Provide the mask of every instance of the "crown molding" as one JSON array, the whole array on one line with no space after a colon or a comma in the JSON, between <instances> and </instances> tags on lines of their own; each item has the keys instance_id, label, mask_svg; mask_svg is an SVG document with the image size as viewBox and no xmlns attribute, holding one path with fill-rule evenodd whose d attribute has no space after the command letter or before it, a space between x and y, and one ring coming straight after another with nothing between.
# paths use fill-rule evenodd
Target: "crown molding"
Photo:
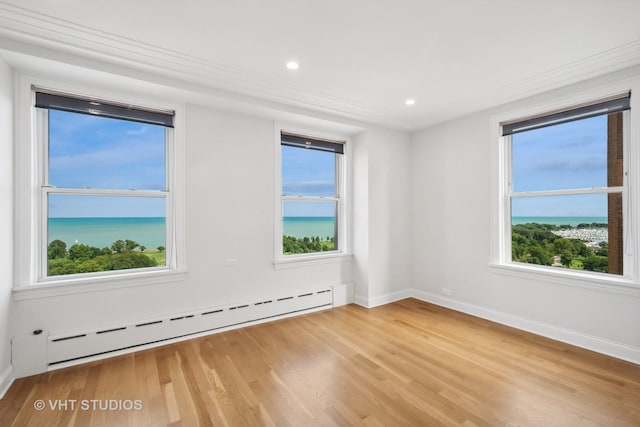
<instances>
[{"instance_id":1,"label":"crown molding","mask_svg":"<svg viewBox=\"0 0 640 427\"><path fill-rule=\"evenodd\" d=\"M172 79L254 98L264 99L290 106L344 117L358 121L380 123L407 131L407 126L389 122L390 112L324 93L300 88L286 81L269 78L229 66L117 35L97 30L26 9L0 2L0 37L20 44L62 53L114 64Z\"/></svg>"},{"instance_id":2,"label":"crown molding","mask_svg":"<svg viewBox=\"0 0 640 427\"><path fill-rule=\"evenodd\" d=\"M493 105L498 105L535 95L548 91L573 84L640 64L640 40L636 40L579 60L509 84L494 90Z\"/></svg>"},{"instance_id":3,"label":"crown molding","mask_svg":"<svg viewBox=\"0 0 640 427\"><path fill-rule=\"evenodd\" d=\"M447 111L438 117L437 111L432 117L427 117L412 125L413 130L419 130L447 122L464 116L524 99L547 92L583 82L590 79L595 78L640 65L640 39L593 55L574 62L557 67L547 71L523 78L497 88L489 88L460 103L456 113L447 116ZM480 99L480 102L474 100Z\"/></svg>"},{"instance_id":4,"label":"crown molding","mask_svg":"<svg viewBox=\"0 0 640 427\"><path fill-rule=\"evenodd\" d=\"M200 58L62 20L37 12L5 3L0 1L0 37L15 43L11 46L30 46L37 52L46 49L50 59L63 58L70 56L112 64L146 74L224 92L229 96L235 96L248 101L252 99L272 102L285 106L341 118L384 126L403 131L414 131L476 112L504 104L640 64L640 40L636 40L577 61L554 68L545 72L523 78L497 88L487 88L455 106L455 110L438 109L423 117L399 118L392 111L355 102L351 100L312 90L304 89L283 80L268 78L243 70Z\"/></svg>"}]
</instances>

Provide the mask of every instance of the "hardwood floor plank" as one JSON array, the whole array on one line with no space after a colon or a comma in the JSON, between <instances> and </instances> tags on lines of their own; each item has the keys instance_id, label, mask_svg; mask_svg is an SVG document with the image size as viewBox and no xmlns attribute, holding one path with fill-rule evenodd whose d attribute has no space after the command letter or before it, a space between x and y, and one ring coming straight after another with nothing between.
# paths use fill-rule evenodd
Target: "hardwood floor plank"
<instances>
[{"instance_id":1,"label":"hardwood floor plank","mask_svg":"<svg viewBox=\"0 0 640 427\"><path fill-rule=\"evenodd\" d=\"M500 426L547 426L636 427L640 425L640 366L413 299L408 299L372 309L352 305L231 331L17 380L0 403L0 426L90 426L95 425L146 426L378 426L388 425L489 427ZM104 410L105 403L140 400L140 410ZM98 406L89 410L80 406L83 401L96 401ZM74 408L56 406L56 402L76 402ZM46 404L41 411L33 406L38 399Z\"/></svg>"}]
</instances>

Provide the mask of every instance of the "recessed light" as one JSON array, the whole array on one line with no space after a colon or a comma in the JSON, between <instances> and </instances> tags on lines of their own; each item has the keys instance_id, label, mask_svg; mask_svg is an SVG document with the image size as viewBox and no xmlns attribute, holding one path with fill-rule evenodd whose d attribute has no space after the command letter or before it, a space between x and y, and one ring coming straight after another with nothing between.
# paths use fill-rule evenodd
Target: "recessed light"
<instances>
[{"instance_id":1,"label":"recessed light","mask_svg":"<svg viewBox=\"0 0 640 427\"><path fill-rule=\"evenodd\" d=\"M286 65L286 68L290 70L296 70L299 68L299 64L297 62L293 61L289 61Z\"/></svg>"},{"instance_id":2,"label":"recessed light","mask_svg":"<svg viewBox=\"0 0 640 427\"><path fill-rule=\"evenodd\" d=\"M405 101L405 105L410 106L415 105L415 100L413 99L408 99Z\"/></svg>"}]
</instances>

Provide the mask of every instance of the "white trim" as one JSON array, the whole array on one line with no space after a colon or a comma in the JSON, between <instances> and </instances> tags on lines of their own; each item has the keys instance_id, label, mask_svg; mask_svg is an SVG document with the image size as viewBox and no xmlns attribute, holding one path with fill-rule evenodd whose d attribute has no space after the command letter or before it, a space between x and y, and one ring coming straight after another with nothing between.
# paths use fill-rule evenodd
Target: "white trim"
<instances>
[{"instance_id":1,"label":"white trim","mask_svg":"<svg viewBox=\"0 0 640 427\"><path fill-rule=\"evenodd\" d=\"M408 288L400 290L391 292L380 295L369 297L365 297L358 295L355 296L354 301L357 304L367 308L372 308L390 303L404 299L412 297L415 290Z\"/></svg>"},{"instance_id":2,"label":"white trim","mask_svg":"<svg viewBox=\"0 0 640 427\"><path fill-rule=\"evenodd\" d=\"M427 302L485 319L562 342L597 352L634 363L640 364L640 348L634 347L586 334L573 330L555 326L514 315L468 303L413 288L410 292L412 297Z\"/></svg>"},{"instance_id":3,"label":"white trim","mask_svg":"<svg viewBox=\"0 0 640 427\"><path fill-rule=\"evenodd\" d=\"M52 52L61 52L68 57L72 55L129 67L139 72L150 71L157 75L177 81L200 85L205 88L214 88L256 99L270 99L283 105L293 105L302 108L377 124L405 131L421 129L443 121L442 117L435 116L418 121L394 119L389 110L306 89L284 80L268 78L212 61L120 36L70 22L33 10L18 6L0 3L0 45L6 49L44 56L53 57ZM627 43L503 86L489 90L483 96L484 102L478 102L466 108L462 104L458 114L463 115L550 90L600 75L640 64L640 39Z\"/></svg>"},{"instance_id":4,"label":"white trim","mask_svg":"<svg viewBox=\"0 0 640 427\"><path fill-rule=\"evenodd\" d=\"M15 380L13 372L13 366L9 365L0 375L0 400L4 397Z\"/></svg>"},{"instance_id":5,"label":"white trim","mask_svg":"<svg viewBox=\"0 0 640 427\"><path fill-rule=\"evenodd\" d=\"M640 80L635 76L610 84L604 85L590 90L557 97L549 101L509 110L493 115L490 120L490 139L489 143L490 157L490 266L505 266L505 270L517 275L521 273L537 275L536 279L549 280L549 276L555 276L561 281L568 279L570 284L573 272L553 270L532 266L525 271L520 264L511 264L511 248L507 238L510 234L509 192L510 161L509 145L501 134L501 124L513 119L535 115L573 105L577 105L597 99L602 99L613 94L631 90L635 93L640 93ZM625 189L624 203L630 203L631 216L625 219L625 224L636 224L638 220L638 207L640 203L640 151L640 97L632 95L631 104L630 119L626 120L630 129L625 146L625 155L629 163L625 165L625 169L630 165L628 190ZM601 289L612 290L617 283L633 293L640 278L636 259L638 252L638 230L633 230L636 234L631 237L630 251L625 251L625 274L622 281L609 279L602 276L592 279L588 276L583 285Z\"/></svg>"},{"instance_id":6,"label":"white trim","mask_svg":"<svg viewBox=\"0 0 640 427\"><path fill-rule=\"evenodd\" d=\"M369 308L368 303L368 298L361 295L357 295L356 293L353 300L354 304L367 308Z\"/></svg>"},{"instance_id":7,"label":"white trim","mask_svg":"<svg viewBox=\"0 0 640 427\"><path fill-rule=\"evenodd\" d=\"M609 293L620 294L640 298L640 284L619 276L602 273L574 270L556 267L538 266L532 264L518 263L509 263L505 264L490 264L489 268L494 273L508 276L537 281L543 281L554 284L603 291Z\"/></svg>"},{"instance_id":8,"label":"white trim","mask_svg":"<svg viewBox=\"0 0 640 427\"><path fill-rule=\"evenodd\" d=\"M184 271L172 271L168 269L161 271L130 272L134 270L122 270L128 272L111 276L89 277L83 277L52 282L26 285L14 287L13 292L13 297L14 301L23 300L45 298L66 295L77 294L123 288L140 286L157 285L168 283L182 283L187 279L188 273Z\"/></svg>"},{"instance_id":9,"label":"white trim","mask_svg":"<svg viewBox=\"0 0 640 427\"><path fill-rule=\"evenodd\" d=\"M303 88L286 80L266 77L248 71L169 49L80 25L26 8L0 3L0 48L49 57L52 51L131 68L135 70L157 75L180 82L200 85L205 88L213 88L226 91L225 95L236 94L246 98L269 100L286 105L291 105L352 119L384 124L407 132L408 126L400 126L390 119L390 110Z\"/></svg>"},{"instance_id":10,"label":"white trim","mask_svg":"<svg viewBox=\"0 0 640 427\"><path fill-rule=\"evenodd\" d=\"M341 197L318 196L297 196L285 195L280 197L282 201L299 201L320 202L339 202Z\"/></svg>"},{"instance_id":11,"label":"white trim","mask_svg":"<svg viewBox=\"0 0 640 427\"><path fill-rule=\"evenodd\" d=\"M577 195L592 194L599 194L622 193L624 192L624 187L594 187L592 188L557 190L533 191L513 192L508 195L512 198L540 197L547 196Z\"/></svg>"},{"instance_id":12,"label":"white trim","mask_svg":"<svg viewBox=\"0 0 640 427\"><path fill-rule=\"evenodd\" d=\"M640 365L640 348L631 346L569 329L556 326L473 304L414 288L409 288L370 297L365 297L361 295L355 295L353 303L368 308L372 308L408 298L413 298L485 319L521 330L540 335L562 342L635 363ZM632 295L640 299L640 289ZM585 288L593 287L585 284Z\"/></svg>"},{"instance_id":13,"label":"white trim","mask_svg":"<svg viewBox=\"0 0 640 427\"><path fill-rule=\"evenodd\" d=\"M500 105L519 100L531 96L564 87L609 73L631 67L640 63L640 40L635 40L628 43L612 48L591 56L560 67L555 68L504 86L498 89L492 89L492 93L488 97L484 107L489 108L493 106ZM552 109L546 108L539 113L553 111ZM565 104L564 106L582 104L577 102L572 104ZM534 114L520 115L518 117L527 117ZM588 99L582 102L591 101Z\"/></svg>"},{"instance_id":14,"label":"white trim","mask_svg":"<svg viewBox=\"0 0 640 427\"><path fill-rule=\"evenodd\" d=\"M185 172L185 109L184 104L169 100L150 99L136 94L81 86L65 81L54 80L17 73L15 87L16 132L15 151L16 178L15 189L15 266L14 299L28 299L132 286L183 281L185 276L184 208ZM164 197L167 201L167 224L173 223L173 233L168 225L166 244L167 250L167 267L158 267L134 273L129 270L100 275L89 273L81 277L61 276L44 280L39 277L39 262L46 262L46 248L42 249L39 240L43 233L46 207L41 198L50 190L41 191L40 184L46 183L42 147L37 138L33 86L54 88L65 93L88 94L101 99L109 99L131 105L147 106L152 109L169 109L175 112L174 121L175 129L169 130L173 135L173 143L166 144L168 154L166 175L172 185L168 193L158 193L157 197ZM153 192L132 191L130 196L145 195L156 197Z\"/></svg>"}]
</instances>

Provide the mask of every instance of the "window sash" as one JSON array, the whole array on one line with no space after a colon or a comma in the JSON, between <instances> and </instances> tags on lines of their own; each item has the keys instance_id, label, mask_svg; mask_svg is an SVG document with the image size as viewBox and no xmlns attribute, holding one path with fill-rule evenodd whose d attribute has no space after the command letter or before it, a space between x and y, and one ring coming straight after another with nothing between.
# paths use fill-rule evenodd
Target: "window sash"
<instances>
[{"instance_id":1,"label":"window sash","mask_svg":"<svg viewBox=\"0 0 640 427\"><path fill-rule=\"evenodd\" d=\"M312 149L331 152L335 153L335 196L307 196L292 194L282 194L282 180L283 176L282 151L279 156L280 160L279 168L280 178L279 182L280 190L280 214L276 247L279 248L277 258L284 259L311 257L326 254L342 253L345 249L345 212L343 195L344 191L343 184L345 169L344 160L345 142L331 141L303 136L280 131L280 147L289 146L304 149ZM336 207L335 212L335 230L334 239L335 249L331 251L323 251L285 255L283 245L284 231L283 227L284 215L284 203L288 201L313 202L334 202Z\"/></svg>"},{"instance_id":2,"label":"window sash","mask_svg":"<svg viewBox=\"0 0 640 427\"><path fill-rule=\"evenodd\" d=\"M548 196L574 195L587 194L597 194L620 193L624 193L624 186L616 186L614 187L604 187L580 189L554 190L537 191L519 192L514 192L507 194L511 198L537 197Z\"/></svg>"},{"instance_id":3,"label":"window sash","mask_svg":"<svg viewBox=\"0 0 640 427\"><path fill-rule=\"evenodd\" d=\"M116 275L130 272L168 270L172 268L173 241L172 229L170 225L171 218L169 209L170 199L169 192L149 194L137 194L137 192L105 191L67 191L49 187L44 187L41 197L42 215L41 226L41 257L39 277L39 281L43 282L64 280L70 277L87 276ZM165 251L165 264L152 267L123 269L110 271L80 273L56 275L49 275L48 243L49 231L49 195L68 195L108 197L110 196L121 197L152 198L165 199L165 227L164 231ZM74 244L70 244L68 249Z\"/></svg>"},{"instance_id":4,"label":"window sash","mask_svg":"<svg viewBox=\"0 0 640 427\"><path fill-rule=\"evenodd\" d=\"M621 194L623 206L622 216L623 230L621 238L626 248L628 244L629 234L629 222L631 218L629 210L630 202L628 198L629 192L628 177L629 154L628 149L629 127L629 114L625 113L623 117L623 145L624 157L623 186L614 186L587 188L552 190L512 192L512 181L513 167L512 160L512 136L515 132L503 134L504 153L506 185L504 195L505 200L503 214L504 212L503 232L504 240L502 244L504 250L502 259L508 263L521 264L512 258L512 219L511 200L521 198L531 198L549 196L563 196L597 194ZM628 111L630 92L626 92L626 101L627 108L615 111L608 111L590 116L577 116L572 120L554 122L538 127L544 127L587 118L597 115L606 115L622 111ZM634 260L632 254L624 253L622 277L628 277L633 268ZM614 273L594 273L615 276L619 276ZM532 127L522 130L522 132L537 129ZM544 267L531 264L527 266ZM504 128L506 121L500 124ZM546 115L541 117L550 117Z\"/></svg>"},{"instance_id":5,"label":"window sash","mask_svg":"<svg viewBox=\"0 0 640 427\"><path fill-rule=\"evenodd\" d=\"M311 255L321 253L323 254L341 252L342 248L341 237L340 239L342 222L340 213L342 210L341 200L337 198L298 197L282 197L281 210L283 213L281 221L284 226L285 215L284 217L285 203L288 202L299 202L303 203L308 202L317 202L329 204L333 204L334 212L334 228L331 234L334 240L334 249L330 251L325 251L311 252L299 254L292 254L284 255L284 247L281 254L287 257ZM285 235L283 227L280 239L281 240ZM324 237L324 233L322 236L304 236L307 237Z\"/></svg>"}]
</instances>

